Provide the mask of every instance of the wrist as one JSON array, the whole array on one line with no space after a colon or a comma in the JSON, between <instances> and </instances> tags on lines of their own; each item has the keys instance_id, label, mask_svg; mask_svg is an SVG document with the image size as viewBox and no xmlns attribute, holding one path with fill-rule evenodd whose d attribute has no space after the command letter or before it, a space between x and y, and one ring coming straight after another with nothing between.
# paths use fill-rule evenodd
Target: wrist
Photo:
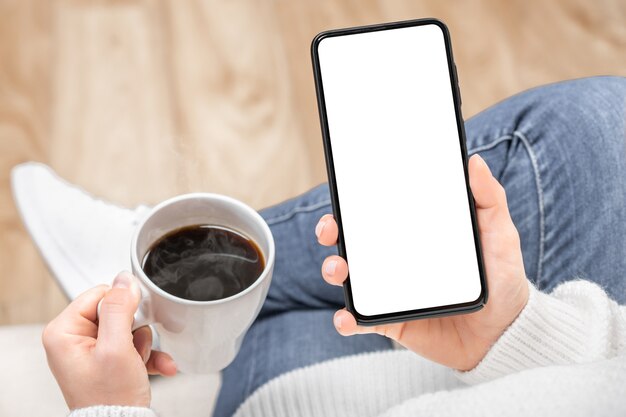
<instances>
[{"instance_id":1,"label":"wrist","mask_svg":"<svg viewBox=\"0 0 626 417\"><path fill-rule=\"evenodd\" d=\"M107 370L102 367L93 368L86 363L80 372L63 375L63 378L56 378L70 410L79 409L100 405L123 407L132 407L149 408L151 400L151 392L147 374L144 369L142 374L139 366L128 364L124 366L116 366L112 363Z\"/></svg>"},{"instance_id":2,"label":"wrist","mask_svg":"<svg viewBox=\"0 0 626 417\"><path fill-rule=\"evenodd\" d=\"M498 293L482 311L476 313L476 316L481 315L479 329L475 333L481 336L469 341L467 345L472 347L466 351L465 360L460 366L457 364L445 364L460 373L467 373L477 368L485 359L489 353L511 326L515 323L527 306L529 301L531 284L523 275L518 281L518 285L508 285L505 292L500 287Z\"/></svg>"}]
</instances>

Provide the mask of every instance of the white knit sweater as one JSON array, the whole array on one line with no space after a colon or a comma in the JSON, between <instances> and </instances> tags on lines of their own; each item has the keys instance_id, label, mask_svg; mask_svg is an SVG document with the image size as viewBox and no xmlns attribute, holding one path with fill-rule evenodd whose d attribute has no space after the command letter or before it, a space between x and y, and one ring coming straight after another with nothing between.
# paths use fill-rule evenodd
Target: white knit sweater
<instances>
[{"instance_id":1,"label":"white knit sweater","mask_svg":"<svg viewBox=\"0 0 626 417\"><path fill-rule=\"evenodd\" d=\"M492 347L480 364L470 372L456 372L404 350L389 351L350 356L295 370L271 380L256 391L238 409L235 417L328 416L381 416L388 417L421 416L563 416L622 416L626 415L626 308L612 301L599 286L585 281L572 281L561 285L549 295L540 292L531 286L528 304L520 315ZM70 417L151 417L155 414L148 409L126 407L97 406L73 411Z\"/></svg>"}]
</instances>

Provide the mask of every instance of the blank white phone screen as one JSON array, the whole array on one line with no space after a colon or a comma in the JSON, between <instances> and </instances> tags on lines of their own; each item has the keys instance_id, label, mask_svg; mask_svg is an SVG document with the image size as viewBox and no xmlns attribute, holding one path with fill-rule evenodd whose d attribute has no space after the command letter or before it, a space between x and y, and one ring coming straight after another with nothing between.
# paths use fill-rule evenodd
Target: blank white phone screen
<instances>
[{"instance_id":1,"label":"blank white phone screen","mask_svg":"<svg viewBox=\"0 0 626 417\"><path fill-rule=\"evenodd\" d=\"M369 316L473 302L480 298L481 286L458 131L443 33L436 24L322 38L318 45L319 62L344 236L354 307L359 314Z\"/></svg>"}]
</instances>

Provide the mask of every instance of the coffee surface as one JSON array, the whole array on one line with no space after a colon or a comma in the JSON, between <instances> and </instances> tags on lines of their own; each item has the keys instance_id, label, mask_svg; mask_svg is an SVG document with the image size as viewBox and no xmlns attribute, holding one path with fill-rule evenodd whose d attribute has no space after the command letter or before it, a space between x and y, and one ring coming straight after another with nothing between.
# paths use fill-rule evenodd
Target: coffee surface
<instances>
[{"instance_id":1,"label":"coffee surface","mask_svg":"<svg viewBox=\"0 0 626 417\"><path fill-rule=\"evenodd\" d=\"M167 234L154 243L144 258L143 269L149 279L166 292L180 298L197 301L209 301L229 297L242 291L252 285L261 274L265 265L262 253L256 243L239 233L223 227L208 225L196 225L178 229Z\"/></svg>"}]
</instances>

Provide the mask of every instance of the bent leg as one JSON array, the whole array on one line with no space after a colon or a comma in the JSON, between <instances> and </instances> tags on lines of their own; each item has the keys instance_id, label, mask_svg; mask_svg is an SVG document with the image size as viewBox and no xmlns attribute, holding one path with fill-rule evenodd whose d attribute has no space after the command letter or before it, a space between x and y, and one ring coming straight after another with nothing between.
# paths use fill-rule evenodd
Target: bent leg
<instances>
[{"instance_id":1,"label":"bent leg","mask_svg":"<svg viewBox=\"0 0 626 417\"><path fill-rule=\"evenodd\" d=\"M527 275L541 290L550 290L563 281L580 278L597 282L615 299L623 303L626 299L626 148L625 132L626 79L618 77L596 77L558 83L530 90L508 99L481 113L467 122L468 153L481 153L505 188L512 217L520 233Z\"/></svg>"},{"instance_id":2,"label":"bent leg","mask_svg":"<svg viewBox=\"0 0 626 417\"><path fill-rule=\"evenodd\" d=\"M625 135L626 79L618 77L595 77L552 84L526 91L495 105L467 121L466 125L468 154L481 153L505 189L513 221L519 230L527 275L540 289L549 290L563 281L577 277L596 281L602 285L618 300L626 300L626 194L626 144ZM323 247L317 243L314 233L315 224L323 214L332 213L328 188L325 183L298 197L262 211L276 237L277 255L274 278L261 316L301 308L339 308L344 305L342 289L328 285L321 278L320 269L323 259L330 254L336 254L336 249Z\"/></svg>"},{"instance_id":3,"label":"bent leg","mask_svg":"<svg viewBox=\"0 0 626 417\"><path fill-rule=\"evenodd\" d=\"M626 83L623 78L605 77L564 82L528 91L506 100L474 117L466 123L468 153L481 153L505 188L513 220L519 230L527 275L542 289L548 290L563 281L577 277L594 280L604 286L617 300L624 302L626 292L624 275L626 271L626 158L624 139L624 102ZM265 305L246 336L239 355L223 373L223 382L215 412L215 416L228 416L258 387L273 377L296 368L339 356L389 348L390 341L378 335L362 335L343 338L336 333L332 325L333 310L344 306L342 288L327 285L320 276L321 261L336 250L317 245L314 228L318 218L331 211L327 185L322 185L303 195L262 212L275 235L277 254L274 276Z\"/></svg>"}]
</instances>

